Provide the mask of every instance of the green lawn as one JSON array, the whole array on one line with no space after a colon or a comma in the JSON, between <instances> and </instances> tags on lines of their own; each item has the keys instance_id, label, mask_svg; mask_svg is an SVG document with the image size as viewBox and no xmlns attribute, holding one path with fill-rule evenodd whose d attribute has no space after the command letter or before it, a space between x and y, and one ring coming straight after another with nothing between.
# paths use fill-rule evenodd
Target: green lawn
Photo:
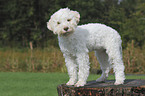
<instances>
[{"instance_id":1,"label":"green lawn","mask_svg":"<svg viewBox=\"0 0 145 96\"><path fill-rule=\"evenodd\" d=\"M15 72L17 73L5 72L0 72L0 96L57 96L57 91L56 89L57 85L67 82L68 78L68 75L63 73L23 73ZM145 79L145 76L139 76L135 75L135 76L130 75L125 78L130 79ZM94 80L100 76L98 75L93 75L91 74L88 79L89 80ZM114 79L114 76L110 74L109 79Z\"/></svg>"}]
</instances>

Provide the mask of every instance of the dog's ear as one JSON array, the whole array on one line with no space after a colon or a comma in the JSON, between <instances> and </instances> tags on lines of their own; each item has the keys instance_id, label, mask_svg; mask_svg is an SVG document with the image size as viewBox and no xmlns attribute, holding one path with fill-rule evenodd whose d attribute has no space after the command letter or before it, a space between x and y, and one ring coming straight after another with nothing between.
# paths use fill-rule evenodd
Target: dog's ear
<instances>
[{"instance_id":1,"label":"dog's ear","mask_svg":"<svg viewBox=\"0 0 145 96\"><path fill-rule=\"evenodd\" d=\"M47 28L52 31L53 31L52 26L52 20L50 19L47 23Z\"/></svg>"},{"instance_id":2,"label":"dog's ear","mask_svg":"<svg viewBox=\"0 0 145 96\"><path fill-rule=\"evenodd\" d=\"M80 20L80 16L79 12L75 11L71 11L74 15L76 18L78 24Z\"/></svg>"},{"instance_id":3,"label":"dog's ear","mask_svg":"<svg viewBox=\"0 0 145 96\"><path fill-rule=\"evenodd\" d=\"M51 22L54 22L50 19L47 23L47 28L52 31L53 31L54 34L56 34L55 30L54 32L52 25L53 27L53 23Z\"/></svg>"}]
</instances>

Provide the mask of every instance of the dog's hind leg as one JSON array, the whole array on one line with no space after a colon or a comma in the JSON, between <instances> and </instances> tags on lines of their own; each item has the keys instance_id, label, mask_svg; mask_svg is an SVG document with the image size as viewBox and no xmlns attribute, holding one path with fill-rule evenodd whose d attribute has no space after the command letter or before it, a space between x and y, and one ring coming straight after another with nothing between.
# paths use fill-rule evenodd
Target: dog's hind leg
<instances>
[{"instance_id":1,"label":"dog's hind leg","mask_svg":"<svg viewBox=\"0 0 145 96\"><path fill-rule=\"evenodd\" d=\"M101 66L102 73L101 77L96 80L96 82L103 82L107 79L109 71L110 71L111 67L111 65L108 61L108 56L105 49L102 49L95 51L95 54L97 58L97 59L99 62Z\"/></svg>"},{"instance_id":2,"label":"dog's hind leg","mask_svg":"<svg viewBox=\"0 0 145 96\"><path fill-rule=\"evenodd\" d=\"M122 58L122 50L121 46L115 46L117 47L113 48L115 50L110 49L109 51L109 47L107 51L106 52L108 53L110 64L111 62L115 75L115 80L116 78L115 85L123 84L125 79L124 69L125 69Z\"/></svg>"}]
</instances>

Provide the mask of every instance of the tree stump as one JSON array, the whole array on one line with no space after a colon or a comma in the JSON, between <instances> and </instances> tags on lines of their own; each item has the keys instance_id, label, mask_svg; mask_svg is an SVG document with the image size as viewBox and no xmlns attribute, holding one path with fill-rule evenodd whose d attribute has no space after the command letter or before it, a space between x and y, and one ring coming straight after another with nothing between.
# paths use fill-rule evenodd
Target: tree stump
<instances>
[{"instance_id":1,"label":"tree stump","mask_svg":"<svg viewBox=\"0 0 145 96\"><path fill-rule=\"evenodd\" d=\"M62 84L57 87L58 95L61 96L145 96L145 80L136 80L132 79L130 80L125 80L125 83L122 85L114 85L115 80L107 80L107 81L103 83L99 83L95 81L89 81L85 86L81 87L67 86L66 84Z\"/></svg>"}]
</instances>

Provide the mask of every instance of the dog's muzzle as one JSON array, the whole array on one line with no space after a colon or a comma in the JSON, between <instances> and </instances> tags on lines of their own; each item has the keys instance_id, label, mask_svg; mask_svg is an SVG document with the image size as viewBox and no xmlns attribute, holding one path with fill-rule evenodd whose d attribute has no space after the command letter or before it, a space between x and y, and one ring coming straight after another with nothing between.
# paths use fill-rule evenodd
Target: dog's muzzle
<instances>
[{"instance_id":1,"label":"dog's muzzle","mask_svg":"<svg viewBox=\"0 0 145 96\"><path fill-rule=\"evenodd\" d=\"M73 33L73 29L71 29L67 27L66 29L65 27L63 32L61 32L61 35L66 36L71 35L69 34Z\"/></svg>"}]
</instances>

